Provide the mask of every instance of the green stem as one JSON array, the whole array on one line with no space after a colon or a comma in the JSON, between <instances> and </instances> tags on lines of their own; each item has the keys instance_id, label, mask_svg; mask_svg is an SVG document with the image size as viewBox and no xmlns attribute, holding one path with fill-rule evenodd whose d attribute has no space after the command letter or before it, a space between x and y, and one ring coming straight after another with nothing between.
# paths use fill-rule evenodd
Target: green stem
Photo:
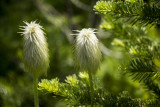
<instances>
[{"instance_id":1,"label":"green stem","mask_svg":"<svg viewBox=\"0 0 160 107\"><path fill-rule=\"evenodd\" d=\"M37 91L38 83L38 77L36 73L34 73L34 107L38 107L39 106L38 103L38 89Z\"/></svg>"},{"instance_id":2,"label":"green stem","mask_svg":"<svg viewBox=\"0 0 160 107\"><path fill-rule=\"evenodd\" d=\"M90 91L91 99L91 107L93 107L93 90L94 92L93 85L93 81L91 71L88 71L90 84L91 93Z\"/></svg>"}]
</instances>

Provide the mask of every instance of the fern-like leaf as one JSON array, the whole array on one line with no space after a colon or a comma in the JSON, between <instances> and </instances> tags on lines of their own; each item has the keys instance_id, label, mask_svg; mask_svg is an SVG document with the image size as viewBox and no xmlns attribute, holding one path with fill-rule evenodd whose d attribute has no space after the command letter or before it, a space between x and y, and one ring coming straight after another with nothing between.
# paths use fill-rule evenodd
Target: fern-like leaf
<instances>
[{"instance_id":1,"label":"fern-like leaf","mask_svg":"<svg viewBox=\"0 0 160 107\"><path fill-rule=\"evenodd\" d=\"M159 20L160 14L160 8L154 4L150 5L147 4L142 2L141 0L141 2L135 1L137 2L132 2L124 1L126 2L118 1L120 2L106 1L98 1L95 6L94 9L97 12L104 14L109 14L115 17L116 19L124 17L124 18L128 18L132 24L135 24L136 22L140 22L140 24L145 26L149 24L153 25L154 24L160 24L160 18Z\"/></svg>"}]
</instances>

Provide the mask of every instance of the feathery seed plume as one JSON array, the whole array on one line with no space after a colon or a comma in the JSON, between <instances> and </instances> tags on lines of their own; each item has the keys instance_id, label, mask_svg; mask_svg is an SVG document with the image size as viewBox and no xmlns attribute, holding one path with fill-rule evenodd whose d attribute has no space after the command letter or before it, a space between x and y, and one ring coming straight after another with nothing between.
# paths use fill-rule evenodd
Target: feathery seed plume
<instances>
[{"instance_id":1,"label":"feathery seed plume","mask_svg":"<svg viewBox=\"0 0 160 107\"><path fill-rule=\"evenodd\" d=\"M87 29L85 28L80 31L77 30L78 34L73 34L76 35L77 35L76 38L74 46L74 51L75 57L77 64L81 69L86 70L93 72L97 71L98 68L100 64L101 58L101 54L99 42L96 36L94 31L96 30L94 29L89 28Z\"/></svg>"},{"instance_id":2,"label":"feathery seed plume","mask_svg":"<svg viewBox=\"0 0 160 107\"><path fill-rule=\"evenodd\" d=\"M41 26L34 21L29 23L27 22L23 22L27 25L25 26L21 26L20 28L24 31L22 32L21 32L23 36L24 40L24 48L23 53L25 66L26 70L32 73L36 73L36 74L40 75L44 73L46 73L47 70L49 66L49 60L48 49L48 45L45 37L44 34L42 26Z\"/></svg>"}]
</instances>

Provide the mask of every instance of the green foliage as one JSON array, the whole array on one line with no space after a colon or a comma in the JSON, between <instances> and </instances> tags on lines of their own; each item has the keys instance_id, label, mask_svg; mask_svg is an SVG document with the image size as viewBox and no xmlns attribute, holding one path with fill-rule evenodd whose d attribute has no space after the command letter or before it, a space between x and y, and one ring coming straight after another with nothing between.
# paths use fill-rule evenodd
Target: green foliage
<instances>
[{"instance_id":1,"label":"green foliage","mask_svg":"<svg viewBox=\"0 0 160 107\"><path fill-rule=\"evenodd\" d=\"M127 1L123 2L123 1L114 2L110 1L98 1L94 7L94 9L100 13L105 14L109 14L115 17L116 19L124 17L129 19L126 20L130 20L134 25L136 22L140 22L141 25L156 24L160 24L160 19L159 21L160 14L160 10L156 4L149 5L140 1L139 2L138 0L133 2Z\"/></svg>"},{"instance_id":2,"label":"green foliage","mask_svg":"<svg viewBox=\"0 0 160 107\"><path fill-rule=\"evenodd\" d=\"M100 28L105 30L107 35L102 37L108 36L107 39L103 39L101 40L104 44L112 49L118 50L121 48L124 54L122 58L128 60L121 65L121 70L125 74L130 76L133 80L138 80L139 82L144 84L143 88L148 90L149 92L153 93L149 100L144 100L130 97L130 95L125 91L125 88L120 88L124 90L117 94L116 91L111 91L113 85L109 85L115 82L122 83L126 83L125 80L121 79L117 81L107 73L104 77L104 84L105 88L101 83L96 77L93 82L94 86L94 105L101 106L141 106L139 107L148 106L159 106L159 98L160 93L159 84L154 81L159 81L160 75L159 76L160 61L159 40L156 36L154 39L150 33L150 28L147 26L151 26L154 30L153 24L155 26L160 24L159 15L160 17L160 10L157 1L152 1L144 2L140 0L128 0L124 1L117 1L119 2L111 1L98 1L94 7L94 9L97 13L102 14L102 22ZM80 72L79 76L74 75L66 77L65 82L60 82L58 78L50 80L42 80L39 84L39 90L44 92L51 93L57 98L61 98L65 100L68 105L75 106L87 106L91 104L90 97L90 89L88 77L88 74ZM128 23L128 21L132 23L132 25ZM108 72L114 72L112 70ZM110 82L110 84L105 84Z\"/></svg>"},{"instance_id":3,"label":"green foliage","mask_svg":"<svg viewBox=\"0 0 160 107\"><path fill-rule=\"evenodd\" d=\"M145 80L144 82L148 89L153 92L157 99L159 100L160 96L160 90L159 86L155 83L154 82L150 77L146 79Z\"/></svg>"},{"instance_id":4,"label":"green foliage","mask_svg":"<svg viewBox=\"0 0 160 107\"><path fill-rule=\"evenodd\" d=\"M60 96L68 105L73 106L85 106L90 105L91 101L90 100L90 90L88 74L85 72L80 72L78 77L74 74L66 77L65 82L60 82L58 78L57 78L50 80L43 79L39 84L39 90L43 91L45 93L53 93L53 96L57 96L56 97ZM160 104L153 100L148 100L144 101L139 99L132 99L127 92L124 91L117 96L110 94L105 90L101 87L98 80L94 80L94 105L101 106L108 106L112 107L112 106L116 107L123 106L127 107L128 106L138 106L142 107L146 105L151 105L155 104L157 106Z\"/></svg>"},{"instance_id":5,"label":"green foliage","mask_svg":"<svg viewBox=\"0 0 160 107\"><path fill-rule=\"evenodd\" d=\"M40 77L44 79L39 84L39 90L46 95L40 95L39 100L40 106L49 107L53 107L64 101L70 106L90 106L90 87L87 73L81 73L77 76L75 72L71 45L73 38L70 34L72 34L72 30L90 27L98 29L97 21L101 23L100 27L103 31L101 35L98 31L96 34L100 41L106 48L100 47L103 53L102 63L98 72L95 76L94 83L94 106L115 107L124 106L128 107L132 106L133 107L137 106L144 107L144 106L159 107L160 103L159 101L160 95L159 83L160 57L159 33L160 19L160 4L159 0L117 0L99 1L95 3L96 0L56 0L52 1L46 0L26 0L22 1L18 0L17 1L9 0L0 0L0 22L2 26L0 26L0 80L0 106L5 107L28 107L33 106L32 80L32 76L25 72L23 62L21 61L22 57L22 40L18 33L18 26L23 25L22 22L25 21L37 20L45 29L50 55L50 68L47 77ZM95 4L94 9L96 13L101 16L101 22L92 10L93 4ZM117 58L115 54L120 52L121 56ZM118 69L122 61L124 61L119 70ZM121 72L127 75L121 75ZM109 52L106 56L105 52ZM130 78L134 80L132 82Z\"/></svg>"},{"instance_id":6,"label":"green foliage","mask_svg":"<svg viewBox=\"0 0 160 107\"><path fill-rule=\"evenodd\" d=\"M39 83L39 90L43 90L48 92L50 93L54 93L54 95L60 96L65 98L65 101L69 102L70 105L83 105L90 104L90 94L89 79L88 74L84 72L85 73L79 73L79 80L78 78L75 74L71 76L67 76L65 82L66 83L62 83L58 81L60 80L57 78L50 80L50 81L45 79L40 82L42 83ZM97 89L95 84L94 87L94 93L95 91L94 95L96 99L93 99L97 101L102 100L102 98L104 97L99 95L99 91L100 87L98 88Z\"/></svg>"},{"instance_id":7,"label":"green foliage","mask_svg":"<svg viewBox=\"0 0 160 107\"><path fill-rule=\"evenodd\" d=\"M110 34L109 38L111 41L112 45L120 46L127 57L123 58L126 60L121 66L121 71L122 71L126 74L131 76L133 80L137 80L141 83L144 83L146 87L144 87L154 93L153 95L155 98L159 98L159 91L160 93L159 83L154 82L159 80L160 77L159 72L160 65L159 54L160 56L159 47L159 38L155 37L154 39L153 36L159 36L154 34L150 35L150 31L154 32L147 27L152 25L152 29L156 29L153 26L158 26L160 21L159 18L160 14L160 10L158 2L156 1L145 2L136 0L134 1L126 1L124 2L120 1L116 2L112 1L98 1L94 7L95 11L99 13L103 14L103 21L100 27L105 30L108 34ZM125 23L129 21L133 24L131 25L127 23ZM141 26L144 25L146 26Z\"/></svg>"},{"instance_id":8,"label":"green foliage","mask_svg":"<svg viewBox=\"0 0 160 107\"><path fill-rule=\"evenodd\" d=\"M157 83L153 82L156 80L159 80L160 76L159 71L160 66L159 53L159 48L157 47L151 47L151 49L146 50L142 48L143 51L143 55L142 52L137 52L137 54L141 54L140 53L142 54L138 56L135 56L129 61L121 67L123 72L124 70L126 74L130 74L130 76L131 76L133 80L139 80L137 81L142 82L143 80L143 83L147 86L148 90L152 91L154 94L156 98L158 95L158 99L160 97L159 94L160 96L159 92L160 94L160 89Z\"/></svg>"},{"instance_id":9,"label":"green foliage","mask_svg":"<svg viewBox=\"0 0 160 107\"><path fill-rule=\"evenodd\" d=\"M146 51L142 48L144 52L142 52L144 53L138 56L134 56L129 62L129 63L124 66L122 66L122 69L126 71L131 73L132 74L136 75L137 71L139 73L137 78L137 75L135 79L137 79L141 81L142 80L144 80L148 78L149 77L153 77L153 79L156 79L160 77L159 74L159 66L160 68L159 64L160 64L159 56L156 55L156 50L152 49L154 50L148 50ZM136 54L142 53L140 52L136 52Z\"/></svg>"}]
</instances>

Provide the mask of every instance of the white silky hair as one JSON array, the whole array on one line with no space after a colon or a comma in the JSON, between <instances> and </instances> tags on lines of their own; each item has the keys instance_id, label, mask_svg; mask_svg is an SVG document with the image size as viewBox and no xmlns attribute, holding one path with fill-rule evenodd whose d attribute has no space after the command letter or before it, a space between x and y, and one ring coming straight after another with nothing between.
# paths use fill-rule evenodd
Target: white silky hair
<instances>
[{"instance_id":1,"label":"white silky hair","mask_svg":"<svg viewBox=\"0 0 160 107\"><path fill-rule=\"evenodd\" d=\"M24 40L24 46L23 50L24 62L26 70L32 73L37 73L39 75L46 73L49 66L49 62L48 45L46 40L46 36L45 38L44 33L42 29L43 29L42 26L41 26L34 21L29 23L27 22L23 22L27 25L20 28L24 31L22 32L21 32L23 36Z\"/></svg>"},{"instance_id":2,"label":"white silky hair","mask_svg":"<svg viewBox=\"0 0 160 107\"><path fill-rule=\"evenodd\" d=\"M100 48L99 41L96 36L94 31L96 30L94 29L89 28L87 29L85 28L80 31L76 31L79 33L75 34L76 38L74 46L74 51L76 62L79 67L84 70L88 70L92 72L96 72L99 67L101 60L101 53Z\"/></svg>"}]
</instances>

